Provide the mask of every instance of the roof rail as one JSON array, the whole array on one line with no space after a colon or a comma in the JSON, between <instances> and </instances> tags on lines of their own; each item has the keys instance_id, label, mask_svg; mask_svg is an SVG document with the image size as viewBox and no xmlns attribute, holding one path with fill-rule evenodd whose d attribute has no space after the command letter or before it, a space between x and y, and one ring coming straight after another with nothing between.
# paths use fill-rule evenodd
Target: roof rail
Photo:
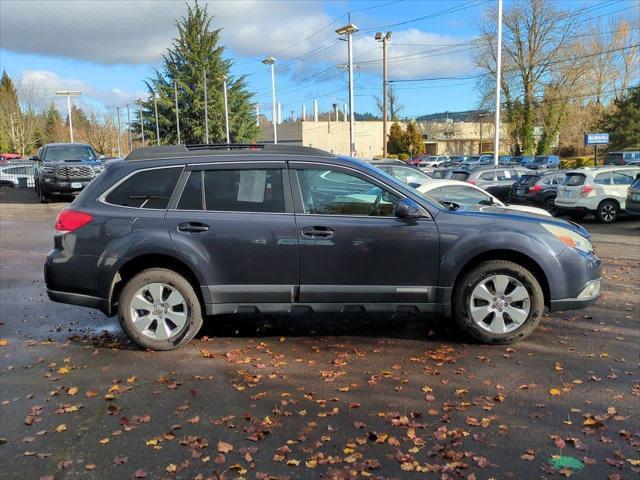
<instances>
[{"instance_id":1,"label":"roof rail","mask_svg":"<svg viewBox=\"0 0 640 480\"><path fill-rule=\"evenodd\" d=\"M218 144L197 144L153 146L138 148L132 151L124 160L147 160L167 157L171 158L195 156L201 156L204 154L221 154L231 151L242 150L248 152L277 153L290 154L311 155L327 157L335 157L335 155L320 149L295 145L290 145L263 143L246 144L234 143L222 143Z\"/></svg>"}]
</instances>

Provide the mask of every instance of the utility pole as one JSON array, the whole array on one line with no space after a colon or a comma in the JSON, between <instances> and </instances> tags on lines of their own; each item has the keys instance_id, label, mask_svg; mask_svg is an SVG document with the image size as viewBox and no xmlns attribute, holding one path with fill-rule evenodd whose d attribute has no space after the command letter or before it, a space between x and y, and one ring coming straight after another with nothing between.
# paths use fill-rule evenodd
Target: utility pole
<instances>
[{"instance_id":1,"label":"utility pole","mask_svg":"<svg viewBox=\"0 0 640 480\"><path fill-rule=\"evenodd\" d=\"M496 61L496 88L495 123L494 146L494 163L497 167L499 163L499 152L500 130L500 107L501 103L500 99L501 87L501 71L502 61L501 57L502 43L502 24L503 4L503 0L498 0L498 13Z\"/></svg>"},{"instance_id":2,"label":"utility pole","mask_svg":"<svg viewBox=\"0 0 640 480\"><path fill-rule=\"evenodd\" d=\"M128 102L126 106L127 108L127 121L128 137L129 141L130 153L133 149L133 145L131 129L131 124L129 103Z\"/></svg>"},{"instance_id":3,"label":"utility pole","mask_svg":"<svg viewBox=\"0 0 640 480\"><path fill-rule=\"evenodd\" d=\"M122 148L120 144L120 107L116 107L116 112L118 129L118 156L121 157L122 155Z\"/></svg>"},{"instance_id":4,"label":"utility pole","mask_svg":"<svg viewBox=\"0 0 640 480\"><path fill-rule=\"evenodd\" d=\"M154 92L154 101L155 115L156 129L157 145L160 146L160 137L159 124L158 111L157 102L158 96L159 96L157 92Z\"/></svg>"},{"instance_id":5,"label":"utility pole","mask_svg":"<svg viewBox=\"0 0 640 480\"><path fill-rule=\"evenodd\" d=\"M176 117L177 139L177 144L180 145L181 143L180 133L179 114L178 99L177 84L174 79L174 91L175 109Z\"/></svg>"},{"instance_id":6,"label":"utility pole","mask_svg":"<svg viewBox=\"0 0 640 480\"><path fill-rule=\"evenodd\" d=\"M146 146L145 145L144 130L144 123L143 114L142 103L141 99L138 100L139 106L140 125L141 127L141 135L142 147Z\"/></svg>"},{"instance_id":7,"label":"utility pole","mask_svg":"<svg viewBox=\"0 0 640 480\"><path fill-rule=\"evenodd\" d=\"M120 118L119 107L116 107L117 117L117 141L118 157L122 157L121 144L121 133Z\"/></svg>"},{"instance_id":8,"label":"utility pole","mask_svg":"<svg viewBox=\"0 0 640 480\"><path fill-rule=\"evenodd\" d=\"M353 55L352 34L358 31L358 27L350 22L348 24L336 30L336 34L347 36L348 52L349 80L349 123L350 155L354 156L356 152L355 145L354 107L353 80Z\"/></svg>"},{"instance_id":9,"label":"utility pole","mask_svg":"<svg viewBox=\"0 0 640 480\"><path fill-rule=\"evenodd\" d=\"M227 86L227 76L222 76L223 84L224 102L225 114L226 136L227 144L231 144L230 140L229 117L228 105Z\"/></svg>"},{"instance_id":10,"label":"utility pole","mask_svg":"<svg viewBox=\"0 0 640 480\"><path fill-rule=\"evenodd\" d=\"M272 91L272 114L273 136L274 144L277 144L277 112L275 84L275 76L274 65L276 60L273 56L269 56L262 61L263 64L269 65L271 69Z\"/></svg>"},{"instance_id":11,"label":"utility pole","mask_svg":"<svg viewBox=\"0 0 640 480\"><path fill-rule=\"evenodd\" d=\"M390 31L385 34L378 32L374 35L376 40L382 42L383 48L383 110L382 114L383 118L383 158L387 158L387 106L388 98L387 89L388 85L387 74L387 42L391 39L392 32Z\"/></svg>"},{"instance_id":12,"label":"utility pole","mask_svg":"<svg viewBox=\"0 0 640 480\"><path fill-rule=\"evenodd\" d=\"M207 78L206 67L203 71L204 81L204 99L205 121L205 144L209 145L209 135L208 112L208 97Z\"/></svg>"}]
</instances>

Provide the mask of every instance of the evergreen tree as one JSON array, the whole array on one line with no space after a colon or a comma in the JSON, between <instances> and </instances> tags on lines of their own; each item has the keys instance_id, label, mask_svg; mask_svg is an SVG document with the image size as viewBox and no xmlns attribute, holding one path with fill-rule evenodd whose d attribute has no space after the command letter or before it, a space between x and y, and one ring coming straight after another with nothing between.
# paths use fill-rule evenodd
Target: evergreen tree
<instances>
[{"instance_id":1,"label":"evergreen tree","mask_svg":"<svg viewBox=\"0 0 640 480\"><path fill-rule=\"evenodd\" d=\"M387 145L388 152L391 154L399 154L408 152L408 145L406 142L406 136L404 131L401 126L398 122L393 122L390 128L389 133Z\"/></svg>"},{"instance_id":2,"label":"evergreen tree","mask_svg":"<svg viewBox=\"0 0 640 480\"><path fill-rule=\"evenodd\" d=\"M424 153L424 144L422 131L416 122L412 121L407 125L405 132L407 146L410 154L414 156Z\"/></svg>"},{"instance_id":3,"label":"evergreen tree","mask_svg":"<svg viewBox=\"0 0 640 480\"><path fill-rule=\"evenodd\" d=\"M0 81L0 151L5 152L11 152L15 151L17 147L14 143L11 133L11 119L21 114L19 106L17 91L11 79L4 70Z\"/></svg>"},{"instance_id":4,"label":"evergreen tree","mask_svg":"<svg viewBox=\"0 0 640 480\"><path fill-rule=\"evenodd\" d=\"M640 86L634 86L623 98L613 100L616 108L614 110L605 114L600 124L601 131L609 133L609 149L614 150L619 149L640 148Z\"/></svg>"},{"instance_id":5,"label":"evergreen tree","mask_svg":"<svg viewBox=\"0 0 640 480\"><path fill-rule=\"evenodd\" d=\"M177 90L181 144L199 144L205 142L204 82L205 69L207 76L209 143L226 143L226 137L223 86L223 78L227 78L228 103L231 142L246 143L255 141L258 135L258 128L255 124L254 108L251 102L252 94L247 91L245 76L233 78L229 72L231 61L223 57L224 47L219 44L220 29L211 30L212 16L197 1L193 6L187 5L187 14L176 22L178 33L171 46L163 56L163 66L155 72L154 76L146 81L149 92L149 99L143 103L145 138L149 143L155 140L156 125L153 95L158 94L157 104L161 141L166 144L174 144L178 142L174 94L174 84ZM139 113L135 111L137 120L132 123L132 130L140 137Z\"/></svg>"},{"instance_id":6,"label":"evergreen tree","mask_svg":"<svg viewBox=\"0 0 640 480\"><path fill-rule=\"evenodd\" d=\"M43 143L53 143L62 141L61 134L63 127L63 121L61 116L54 103L52 102L45 114L45 118L43 136Z\"/></svg>"}]
</instances>

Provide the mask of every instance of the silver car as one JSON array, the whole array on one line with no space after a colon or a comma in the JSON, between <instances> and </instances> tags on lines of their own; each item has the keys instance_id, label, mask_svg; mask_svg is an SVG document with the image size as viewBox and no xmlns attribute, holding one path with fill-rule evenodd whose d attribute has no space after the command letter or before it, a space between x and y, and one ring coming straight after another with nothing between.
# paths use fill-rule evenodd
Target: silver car
<instances>
[{"instance_id":1,"label":"silver car","mask_svg":"<svg viewBox=\"0 0 640 480\"><path fill-rule=\"evenodd\" d=\"M501 200L507 200L512 186L521 176L531 172L525 168L511 166L507 167L484 168L470 171L469 175L465 180L487 191Z\"/></svg>"}]
</instances>

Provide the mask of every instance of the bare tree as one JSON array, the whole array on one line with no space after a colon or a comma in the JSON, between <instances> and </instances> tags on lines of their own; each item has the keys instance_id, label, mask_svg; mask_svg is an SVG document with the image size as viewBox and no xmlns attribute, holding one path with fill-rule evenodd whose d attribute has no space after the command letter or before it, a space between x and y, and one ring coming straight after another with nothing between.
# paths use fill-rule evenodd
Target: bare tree
<instances>
[{"instance_id":1,"label":"bare tree","mask_svg":"<svg viewBox=\"0 0 640 480\"><path fill-rule=\"evenodd\" d=\"M535 150L534 127L536 116L536 96L544 93L544 86L553 66L566 46L571 33L576 34L576 15L557 8L555 2L548 0L528 0L520 2L515 2L504 14L503 56L504 60L501 87L505 99L504 105L508 122L516 124L511 136L517 136L524 152L530 154ZM497 15L495 9L490 9L479 25L481 37L481 46L474 58L476 65L487 72L478 85L482 95L483 104L489 103L493 97L490 92L494 89L496 73L496 56L495 27Z\"/></svg>"},{"instance_id":2,"label":"bare tree","mask_svg":"<svg viewBox=\"0 0 640 480\"><path fill-rule=\"evenodd\" d=\"M19 103L18 108L9 113L9 121L11 142L23 157L36 145L37 140L36 136L39 120L37 111L37 107L41 104L42 96L40 91L31 78L27 76L22 76L17 85L17 92Z\"/></svg>"},{"instance_id":3,"label":"bare tree","mask_svg":"<svg viewBox=\"0 0 640 480\"><path fill-rule=\"evenodd\" d=\"M387 89L387 102L388 112L390 121L399 121L399 115L404 108L404 106L399 103L397 94L396 89L393 83L389 83ZM377 108L380 113L381 118L383 114L383 102L382 98L378 96L373 96L376 102Z\"/></svg>"}]
</instances>

